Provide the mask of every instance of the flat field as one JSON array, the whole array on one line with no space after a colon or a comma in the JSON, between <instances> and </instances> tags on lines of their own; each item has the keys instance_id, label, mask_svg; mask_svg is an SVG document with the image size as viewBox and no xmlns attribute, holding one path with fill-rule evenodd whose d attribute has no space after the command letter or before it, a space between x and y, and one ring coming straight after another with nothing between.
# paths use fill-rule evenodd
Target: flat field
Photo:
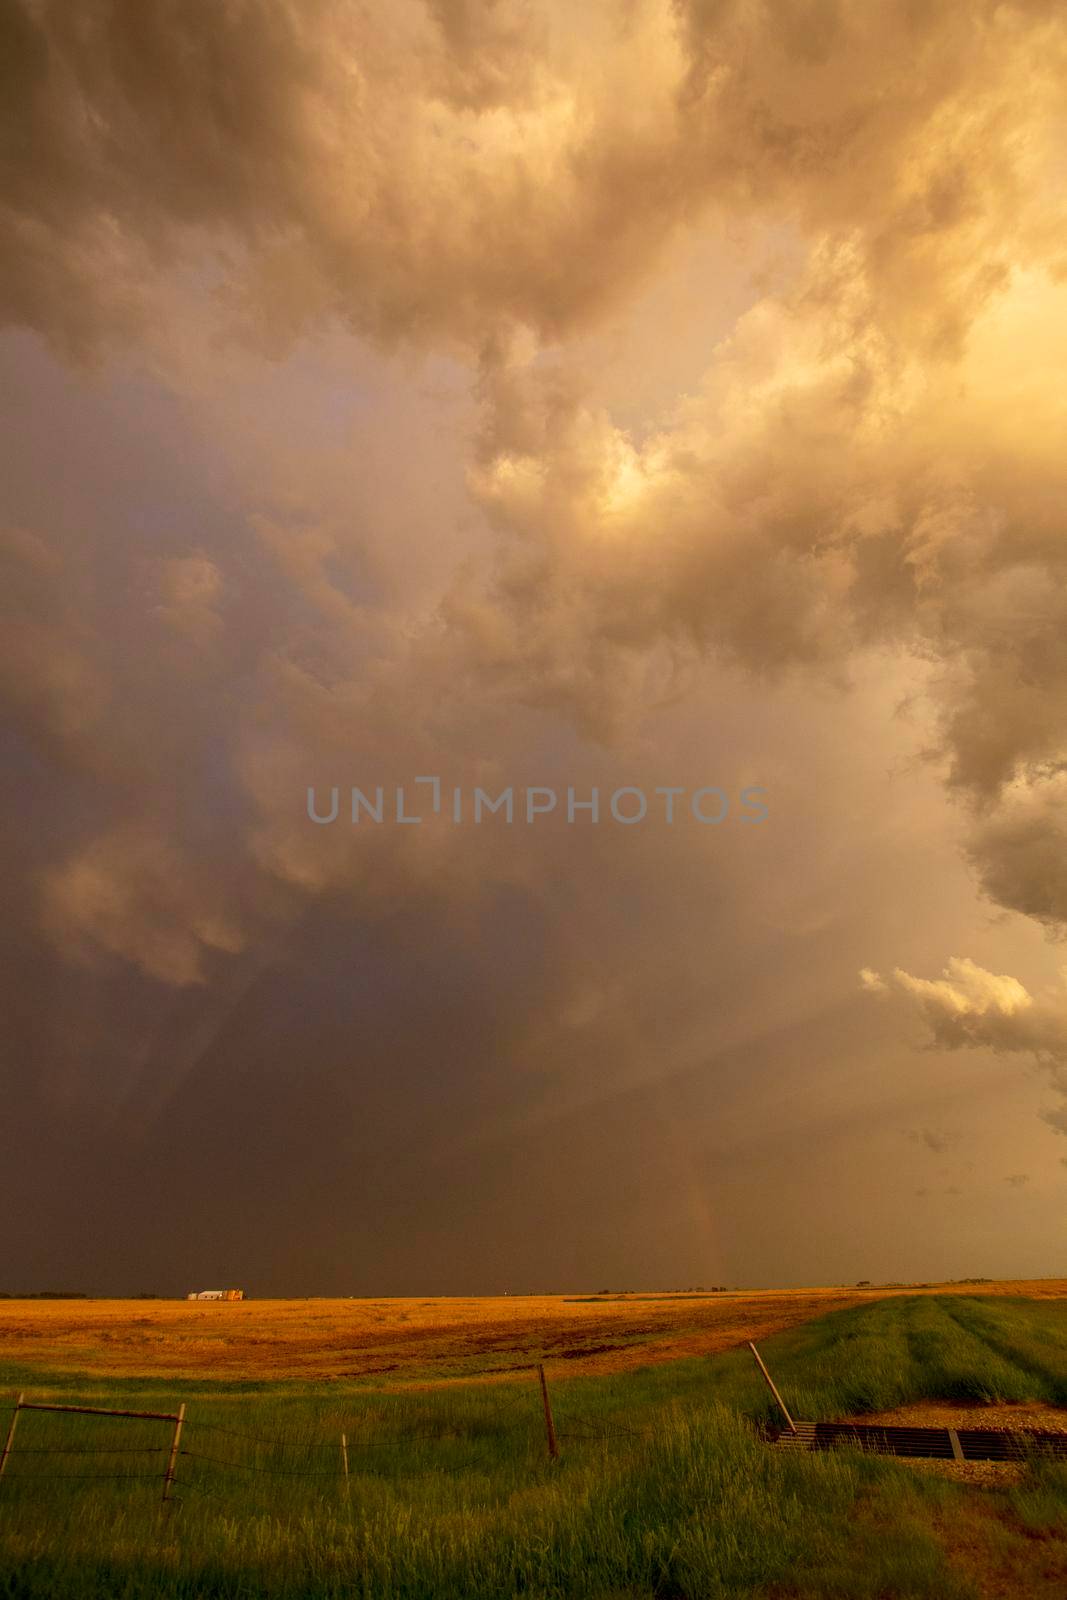
<instances>
[{"instance_id":1,"label":"flat field","mask_svg":"<svg viewBox=\"0 0 1067 1600\"><path fill-rule=\"evenodd\" d=\"M187 1405L171 1505L159 1504L173 1423L25 1409L0 1486L0 1598L25 1600L566 1600L1062 1600L1067 1591L1067 1462L1040 1457L983 1471L838 1452L816 1455L770 1448L755 1431L774 1406L745 1349L713 1349L758 1331L763 1353L796 1416L812 1420L898 1414L1067 1429L1067 1285L1027 1297L996 1292L891 1294L828 1311L839 1291L710 1302L532 1302L374 1302L409 1311L409 1324L377 1326L367 1303L295 1302L218 1306L6 1304L8 1339L0 1372L0 1442L18 1391L36 1401L166 1413ZM517 1361L545 1356L561 1454L550 1460L538 1379ZM145 1327L168 1336L191 1332L201 1342L146 1360ZM570 1356L580 1333L591 1343L615 1328L616 1349ZM283 1359L287 1328L313 1375L296 1376ZM667 1358L692 1338L713 1351ZM371 1371L371 1354L385 1351L395 1367ZM338 1353L353 1343L358 1355L350 1372ZM58 1365L37 1358L42 1347L61 1354ZM793 1325L770 1332L774 1315Z\"/></svg>"},{"instance_id":2,"label":"flat field","mask_svg":"<svg viewBox=\"0 0 1067 1600\"><path fill-rule=\"evenodd\" d=\"M239 1380L387 1381L387 1385L470 1379L503 1381L521 1375L534 1360L563 1364L574 1374L595 1374L708 1354L760 1339L836 1309L903 1293L1022 1295L1032 1298L1067 1298L1067 1280L858 1290L841 1287L709 1294L522 1296L493 1298L248 1300L241 1302L0 1300L0 1361L101 1376L137 1375L196 1379L207 1374Z\"/></svg>"}]
</instances>

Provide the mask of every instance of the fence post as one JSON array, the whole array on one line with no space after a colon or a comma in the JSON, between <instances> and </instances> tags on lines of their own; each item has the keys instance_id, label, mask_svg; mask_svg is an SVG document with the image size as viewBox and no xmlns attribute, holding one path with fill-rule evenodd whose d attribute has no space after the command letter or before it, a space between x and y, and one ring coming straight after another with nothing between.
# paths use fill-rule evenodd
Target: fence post
<instances>
[{"instance_id":1,"label":"fence post","mask_svg":"<svg viewBox=\"0 0 1067 1600\"><path fill-rule=\"evenodd\" d=\"M12 1416L2 1454L0 1454L0 1476L3 1475L12 1446L19 1414L24 1400L24 1392L20 1392L18 1396Z\"/></svg>"},{"instance_id":2,"label":"fence post","mask_svg":"<svg viewBox=\"0 0 1067 1600\"><path fill-rule=\"evenodd\" d=\"M798 1431L793 1420L754 1344L750 1340L749 1347L770 1390L788 1425L790 1430L794 1435Z\"/></svg>"},{"instance_id":3,"label":"fence post","mask_svg":"<svg viewBox=\"0 0 1067 1600\"><path fill-rule=\"evenodd\" d=\"M544 1365L539 1363L538 1369L543 1403L547 1437L548 1452L551 1459L559 1458L559 1452L545 1372Z\"/></svg>"},{"instance_id":4,"label":"fence post","mask_svg":"<svg viewBox=\"0 0 1067 1600\"><path fill-rule=\"evenodd\" d=\"M349 1462L346 1432L342 1431L340 1437L346 1499L350 1509L351 1505Z\"/></svg>"},{"instance_id":5,"label":"fence post","mask_svg":"<svg viewBox=\"0 0 1067 1600\"><path fill-rule=\"evenodd\" d=\"M164 1478L162 1502L165 1506L169 1502L171 1497L170 1492L173 1485L186 1407L183 1401L179 1406L175 1422L175 1431L172 1439L168 1463Z\"/></svg>"}]
</instances>

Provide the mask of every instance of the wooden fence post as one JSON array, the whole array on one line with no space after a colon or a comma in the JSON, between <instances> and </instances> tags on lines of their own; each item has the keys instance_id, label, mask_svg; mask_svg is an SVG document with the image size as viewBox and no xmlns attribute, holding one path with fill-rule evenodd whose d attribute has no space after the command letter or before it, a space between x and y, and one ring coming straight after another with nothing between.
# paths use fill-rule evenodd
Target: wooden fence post
<instances>
[{"instance_id":1,"label":"wooden fence post","mask_svg":"<svg viewBox=\"0 0 1067 1600\"><path fill-rule=\"evenodd\" d=\"M340 1437L346 1499L350 1510L351 1504L349 1462L346 1432L342 1431Z\"/></svg>"},{"instance_id":2,"label":"wooden fence post","mask_svg":"<svg viewBox=\"0 0 1067 1600\"><path fill-rule=\"evenodd\" d=\"M558 1459L559 1452L545 1372L544 1365L539 1363L538 1368L543 1404L548 1446L548 1452L551 1459Z\"/></svg>"},{"instance_id":3,"label":"wooden fence post","mask_svg":"<svg viewBox=\"0 0 1067 1600\"><path fill-rule=\"evenodd\" d=\"M24 1392L20 1392L18 1396L12 1416L2 1454L0 1454L0 1477L4 1473L9 1455L11 1451L17 1423L24 1399Z\"/></svg>"},{"instance_id":4,"label":"wooden fence post","mask_svg":"<svg viewBox=\"0 0 1067 1600\"><path fill-rule=\"evenodd\" d=\"M165 1506L171 1499L170 1492L174 1481L177 1461L186 1408L184 1401L179 1406L175 1422L175 1428L170 1450L167 1468L165 1473L162 1498L162 1502Z\"/></svg>"},{"instance_id":5,"label":"wooden fence post","mask_svg":"<svg viewBox=\"0 0 1067 1600\"><path fill-rule=\"evenodd\" d=\"M753 1354L762 1374L768 1385L778 1406L785 1418L791 1433L796 1434L798 1430L754 1344L750 1340L749 1347Z\"/></svg>"}]
</instances>

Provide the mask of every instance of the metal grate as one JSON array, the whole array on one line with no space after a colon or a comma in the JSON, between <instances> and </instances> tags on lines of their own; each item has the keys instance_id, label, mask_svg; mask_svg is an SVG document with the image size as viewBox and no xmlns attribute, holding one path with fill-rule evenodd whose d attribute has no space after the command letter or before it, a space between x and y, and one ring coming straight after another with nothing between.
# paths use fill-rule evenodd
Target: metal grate
<instances>
[{"instance_id":1,"label":"metal grate","mask_svg":"<svg viewBox=\"0 0 1067 1600\"><path fill-rule=\"evenodd\" d=\"M952 1429L941 1427L900 1427L824 1422L814 1423L797 1421L795 1435L786 1430L769 1429L764 1437L779 1448L823 1451L841 1447L851 1447L882 1455L963 1461L1018 1461L1033 1455L1046 1455L1067 1459L1067 1433L1034 1430Z\"/></svg>"}]
</instances>

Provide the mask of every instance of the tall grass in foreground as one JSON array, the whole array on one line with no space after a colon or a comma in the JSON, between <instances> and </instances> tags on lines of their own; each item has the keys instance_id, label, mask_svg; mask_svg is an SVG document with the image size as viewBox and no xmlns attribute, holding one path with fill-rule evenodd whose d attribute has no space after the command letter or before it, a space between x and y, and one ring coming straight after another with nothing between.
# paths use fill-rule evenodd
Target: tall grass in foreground
<instances>
[{"instance_id":1,"label":"tall grass in foreground","mask_svg":"<svg viewBox=\"0 0 1067 1600\"><path fill-rule=\"evenodd\" d=\"M272 1493L247 1475L186 1497L180 1512L165 1514L127 1494L83 1491L74 1519L58 1485L33 1502L15 1500L3 1508L8 1573L0 1593L18 1597L117 1596L355 1596L497 1600L517 1594L534 1597L636 1595L718 1597L779 1593L871 1599L886 1594L953 1600L970 1592L948 1570L940 1551L914 1511L915 1485L861 1457L792 1458L765 1450L737 1416L717 1404L691 1409L672 1403L649 1419L648 1436L617 1446L588 1443L551 1468L534 1447L491 1450L487 1443L439 1445L437 1460L406 1458L355 1480L350 1513L337 1483L324 1490L303 1479Z\"/></svg>"},{"instance_id":2,"label":"tall grass in foreground","mask_svg":"<svg viewBox=\"0 0 1067 1600\"><path fill-rule=\"evenodd\" d=\"M101 1404L156 1409L185 1398L188 1418L179 1466L179 1508L159 1509L167 1425L28 1413L20 1420L17 1451L0 1486L0 1598L205 1600L209 1597L364 1597L368 1600L488 1600L642 1596L697 1600L766 1596L970 1600L977 1592L949 1561L939 1531L960 1511L968 1491L886 1459L777 1454L759 1443L749 1421L767 1415L771 1403L746 1351L571 1381L550 1372L563 1458L547 1461L536 1382L392 1393L365 1385L167 1385L85 1379L76 1392ZM764 1342L763 1350L789 1403L800 1417L843 1416L928 1396L1058 1400L1067 1382L1067 1313L1055 1305L946 1299L890 1300L832 1315ZM1022 1485L999 1496L1001 1513L1048 1541L1067 1533L1067 1471L1039 1462ZM4 1377L46 1399L47 1379L8 1371ZM155 1476L75 1481L72 1475L106 1470ZM349 1441L350 1497L341 1473L341 1430ZM71 1400L73 1380L64 1379L56 1398ZM1020 1579L1019 1595L1044 1593ZM61 1478L37 1477L48 1463Z\"/></svg>"}]
</instances>

